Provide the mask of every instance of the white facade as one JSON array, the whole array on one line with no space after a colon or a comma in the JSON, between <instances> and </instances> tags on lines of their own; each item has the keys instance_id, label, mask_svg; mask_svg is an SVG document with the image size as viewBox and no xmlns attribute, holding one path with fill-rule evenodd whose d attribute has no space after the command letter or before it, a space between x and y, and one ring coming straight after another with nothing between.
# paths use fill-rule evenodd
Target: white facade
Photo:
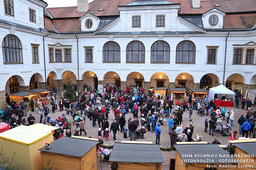
<instances>
[{"instance_id":1,"label":"white facade","mask_svg":"<svg viewBox=\"0 0 256 170\"><path fill-rule=\"evenodd\" d=\"M256 71L256 60L255 53L253 64L243 64L237 65L233 64L234 49L237 47L244 48L243 52L245 57L247 48L254 48L256 51L256 30L240 31L206 31L192 24L178 16L179 5L162 6L130 7L119 7L120 13L120 17L116 19L105 27L93 33L85 33L88 31L95 31L100 21L98 17L88 14L80 18L81 22L81 31L86 31L78 34L72 33L68 34L50 33L44 30L43 14L44 4L40 1L19 0L14 2L14 16L8 16L4 14L3 5L0 5L1 16L0 29L0 39L3 40L6 35L11 34L16 35L21 40L23 56L23 64L4 64L3 59L3 51L1 45L0 56L0 91L9 93L9 78L13 76L17 76L20 86L29 86L32 75L38 72L39 76L38 81L42 83L47 81L47 76L52 72L53 80L63 80L63 74L67 71L71 71L75 76L72 81L75 85L77 79L92 86L94 83L92 77L97 76L99 82L104 82L104 75L111 71L117 73L120 78L121 82L133 83L132 79L136 79L136 75L126 78L130 73L135 72L140 73L138 79L143 75L143 87L146 82L151 82L150 86L156 86L156 82L157 77L151 80L154 74L160 72L157 76L167 76L165 86L169 87L169 83L175 83L178 76L185 72L184 77L180 78L193 82L192 86L197 87L202 77L207 74L215 74L214 81L220 84L227 81L230 76L237 74L242 76L242 85L249 85L255 89ZM195 45L196 49L195 64L180 64L176 63L176 49L178 44L185 40L192 41ZM160 64L151 63L151 45L158 40L162 40L168 43L170 47L170 63ZM137 40L143 43L145 47L145 63L126 63L126 50L128 43ZM113 41L119 44L120 48L120 63L103 63L103 45L109 41ZM71 62L51 63L49 60L49 48L60 49L71 48ZM213 14L218 15L219 19L219 24L215 27L222 28L224 13L217 10L212 10L202 16L202 20L203 24L206 29L210 28L209 22L209 17ZM216 64L207 64L208 47L216 47ZM39 64L32 64L32 44L37 44L39 48ZM85 63L85 47L93 48L93 63ZM135 14L141 16L141 28L132 28L132 18ZM28 8L32 8L36 10L36 24L30 23L28 13ZM165 15L165 27L156 27L156 15ZM90 30L85 27L85 21L89 18L93 20L93 26ZM235 82L233 87L242 86L231 78L231 82ZM38 30L29 29L19 25L24 25L28 27L37 28ZM116 83L112 80L106 80L105 83ZM225 54L226 56L226 65L224 74L224 68ZM62 58L65 55L62 50ZM153 34L152 32L158 32L158 34ZM185 77L191 75L189 79ZM150 34L146 34L145 32L150 32ZM248 88L244 86L241 88Z\"/></svg>"}]
</instances>

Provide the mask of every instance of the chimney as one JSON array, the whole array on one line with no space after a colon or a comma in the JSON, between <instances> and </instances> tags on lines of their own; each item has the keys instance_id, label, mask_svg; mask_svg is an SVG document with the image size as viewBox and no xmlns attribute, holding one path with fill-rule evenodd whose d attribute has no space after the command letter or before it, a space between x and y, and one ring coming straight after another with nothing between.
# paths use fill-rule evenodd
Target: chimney
<instances>
[{"instance_id":1,"label":"chimney","mask_svg":"<svg viewBox=\"0 0 256 170\"><path fill-rule=\"evenodd\" d=\"M88 0L77 0L77 12L87 12L88 10L89 3Z\"/></svg>"},{"instance_id":2,"label":"chimney","mask_svg":"<svg viewBox=\"0 0 256 170\"><path fill-rule=\"evenodd\" d=\"M200 8L200 0L192 0L192 8Z\"/></svg>"}]
</instances>

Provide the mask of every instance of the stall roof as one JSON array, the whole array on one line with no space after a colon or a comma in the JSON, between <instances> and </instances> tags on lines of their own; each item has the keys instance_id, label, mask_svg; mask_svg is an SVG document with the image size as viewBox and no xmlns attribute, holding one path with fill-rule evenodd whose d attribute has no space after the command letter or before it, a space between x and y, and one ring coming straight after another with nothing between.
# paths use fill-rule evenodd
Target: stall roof
<instances>
[{"instance_id":1,"label":"stall roof","mask_svg":"<svg viewBox=\"0 0 256 170\"><path fill-rule=\"evenodd\" d=\"M34 90L29 90L29 92L35 92L39 93L47 91L50 91L47 89L32 89Z\"/></svg>"},{"instance_id":2,"label":"stall roof","mask_svg":"<svg viewBox=\"0 0 256 170\"><path fill-rule=\"evenodd\" d=\"M209 92L205 89L191 89L193 93L194 92L207 92L205 93Z\"/></svg>"},{"instance_id":3,"label":"stall roof","mask_svg":"<svg viewBox=\"0 0 256 170\"><path fill-rule=\"evenodd\" d=\"M164 163L163 158L160 150L160 146L159 145L145 144L140 144L122 143L115 143L109 160L111 162L121 162L140 163Z\"/></svg>"},{"instance_id":4,"label":"stall roof","mask_svg":"<svg viewBox=\"0 0 256 170\"><path fill-rule=\"evenodd\" d=\"M166 90L168 88L164 87L156 87L158 88L153 88L153 90Z\"/></svg>"},{"instance_id":5,"label":"stall roof","mask_svg":"<svg viewBox=\"0 0 256 170\"><path fill-rule=\"evenodd\" d=\"M77 157L82 157L86 154L98 143L97 141L82 139L67 137L61 137L61 138L55 141L50 144L50 149L45 149L45 147L42 147L39 151L52 153L57 154L70 156Z\"/></svg>"},{"instance_id":6,"label":"stall roof","mask_svg":"<svg viewBox=\"0 0 256 170\"><path fill-rule=\"evenodd\" d=\"M20 126L15 128L14 128L4 132L0 134L0 138L11 141L18 143L20 143L26 145L30 145L52 134L53 133L49 132L43 131L39 129L33 128L33 126ZM45 126L47 126L46 124Z\"/></svg>"},{"instance_id":7,"label":"stall roof","mask_svg":"<svg viewBox=\"0 0 256 170\"><path fill-rule=\"evenodd\" d=\"M18 96L23 97L33 95L33 93L27 92L19 92L17 93L13 93L9 95L12 96Z\"/></svg>"},{"instance_id":8,"label":"stall roof","mask_svg":"<svg viewBox=\"0 0 256 170\"><path fill-rule=\"evenodd\" d=\"M171 88L170 91L188 91L184 88Z\"/></svg>"},{"instance_id":9,"label":"stall roof","mask_svg":"<svg viewBox=\"0 0 256 170\"><path fill-rule=\"evenodd\" d=\"M42 131L47 132L51 132L59 128L60 127L51 126L38 123L36 124L30 125L31 128L32 126L32 128L42 132Z\"/></svg>"},{"instance_id":10,"label":"stall roof","mask_svg":"<svg viewBox=\"0 0 256 170\"><path fill-rule=\"evenodd\" d=\"M241 143L233 143L234 146L240 149L256 158L256 153L255 155L256 151L256 142L243 142Z\"/></svg>"},{"instance_id":11,"label":"stall roof","mask_svg":"<svg viewBox=\"0 0 256 170\"><path fill-rule=\"evenodd\" d=\"M208 164L206 163L215 164L228 164L237 163L237 160L224 150L218 145L214 144L189 144L187 145L177 144L173 146L175 146L176 150L179 154L185 163L189 163Z\"/></svg>"}]
</instances>

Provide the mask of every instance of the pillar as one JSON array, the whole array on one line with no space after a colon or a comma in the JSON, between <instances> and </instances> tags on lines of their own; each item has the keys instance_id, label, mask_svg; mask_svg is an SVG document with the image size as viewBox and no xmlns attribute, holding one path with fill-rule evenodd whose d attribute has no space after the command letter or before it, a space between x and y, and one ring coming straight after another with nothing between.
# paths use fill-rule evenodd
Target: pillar
<instances>
[{"instance_id":1,"label":"pillar","mask_svg":"<svg viewBox=\"0 0 256 170\"><path fill-rule=\"evenodd\" d=\"M98 84L97 90L101 90L99 89L98 88L98 87L102 86L102 87L104 91L104 81L102 80L98 80Z\"/></svg>"},{"instance_id":2,"label":"pillar","mask_svg":"<svg viewBox=\"0 0 256 170\"><path fill-rule=\"evenodd\" d=\"M169 89L175 88L175 82L169 82Z\"/></svg>"},{"instance_id":3,"label":"pillar","mask_svg":"<svg viewBox=\"0 0 256 170\"><path fill-rule=\"evenodd\" d=\"M83 80L77 80L77 86L79 91L83 90L84 92L83 85Z\"/></svg>"},{"instance_id":4,"label":"pillar","mask_svg":"<svg viewBox=\"0 0 256 170\"><path fill-rule=\"evenodd\" d=\"M39 89L46 89L47 87L47 83L45 82L39 82Z\"/></svg>"},{"instance_id":5,"label":"pillar","mask_svg":"<svg viewBox=\"0 0 256 170\"><path fill-rule=\"evenodd\" d=\"M144 82L144 88L145 94L148 94L148 92L150 88L150 82Z\"/></svg>"},{"instance_id":6,"label":"pillar","mask_svg":"<svg viewBox=\"0 0 256 170\"><path fill-rule=\"evenodd\" d=\"M126 89L127 85L126 81L121 81L121 90L125 91L124 90Z\"/></svg>"},{"instance_id":7,"label":"pillar","mask_svg":"<svg viewBox=\"0 0 256 170\"><path fill-rule=\"evenodd\" d=\"M57 97L61 97L62 92L64 89L63 84L63 80L55 80L53 81L54 87L58 88L57 89Z\"/></svg>"},{"instance_id":8,"label":"pillar","mask_svg":"<svg viewBox=\"0 0 256 170\"><path fill-rule=\"evenodd\" d=\"M1 108L5 108L6 101L5 100L5 92L6 94L5 90L1 91L0 92L0 106Z\"/></svg>"},{"instance_id":9,"label":"pillar","mask_svg":"<svg viewBox=\"0 0 256 170\"><path fill-rule=\"evenodd\" d=\"M200 89L200 83L194 83L194 89Z\"/></svg>"}]
</instances>

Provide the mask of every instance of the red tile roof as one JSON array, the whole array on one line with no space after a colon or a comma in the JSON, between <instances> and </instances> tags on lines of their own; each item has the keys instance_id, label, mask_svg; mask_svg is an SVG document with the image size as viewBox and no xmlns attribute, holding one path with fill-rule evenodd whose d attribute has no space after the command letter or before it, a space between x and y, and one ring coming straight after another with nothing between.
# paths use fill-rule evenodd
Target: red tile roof
<instances>
[{"instance_id":1,"label":"red tile roof","mask_svg":"<svg viewBox=\"0 0 256 170\"><path fill-rule=\"evenodd\" d=\"M224 18L224 24L223 28L226 29L251 29L256 23L256 14L237 14L235 15L225 15Z\"/></svg>"},{"instance_id":2,"label":"red tile roof","mask_svg":"<svg viewBox=\"0 0 256 170\"><path fill-rule=\"evenodd\" d=\"M86 14L86 12L84 12L78 13L77 10L77 6L73 6L75 7L61 7L51 8L47 8L47 9L54 19L63 18L79 18Z\"/></svg>"},{"instance_id":3,"label":"red tile roof","mask_svg":"<svg viewBox=\"0 0 256 170\"><path fill-rule=\"evenodd\" d=\"M54 31L55 33L55 28L54 30L53 25L51 19L47 18L49 17L44 17L45 26L45 30L46 29L50 31Z\"/></svg>"},{"instance_id":4,"label":"red tile roof","mask_svg":"<svg viewBox=\"0 0 256 170\"><path fill-rule=\"evenodd\" d=\"M54 20L53 21L53 22L55 26L56 29L60 32L81 32L81 21L78 19L56 19Z\"/></svg>"}]
</instances>

